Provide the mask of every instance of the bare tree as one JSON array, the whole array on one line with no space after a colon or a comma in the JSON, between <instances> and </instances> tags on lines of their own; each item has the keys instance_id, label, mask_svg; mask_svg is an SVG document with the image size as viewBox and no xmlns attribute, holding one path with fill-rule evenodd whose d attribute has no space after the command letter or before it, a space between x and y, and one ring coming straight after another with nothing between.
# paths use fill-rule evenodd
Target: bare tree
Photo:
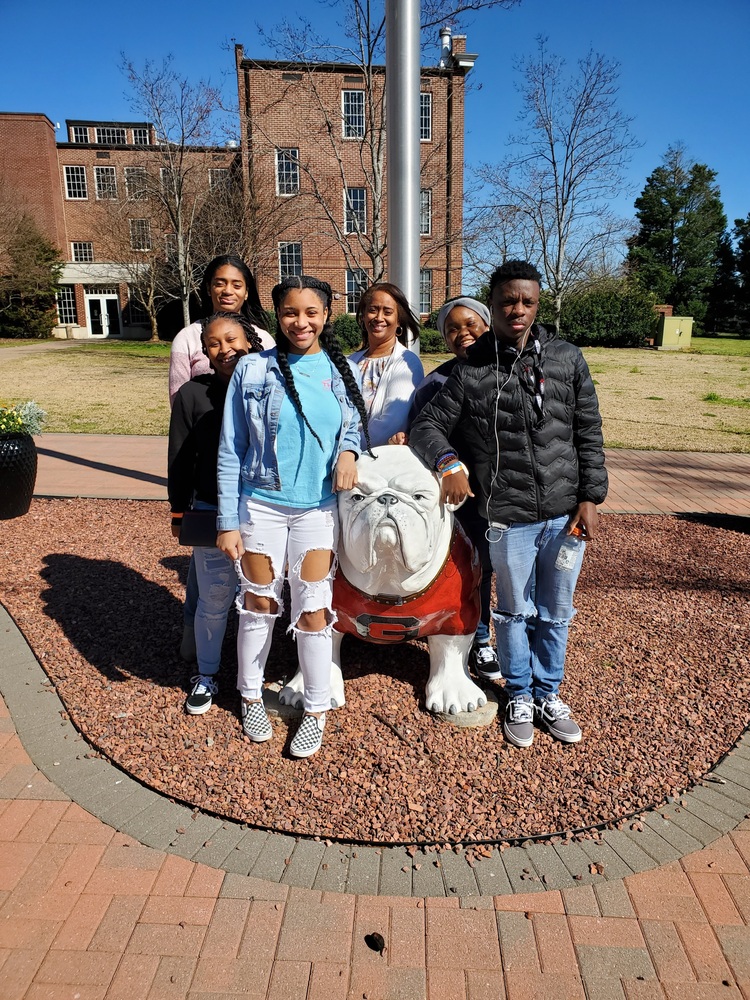
<instances>
[{"instance_id":1,"label":"bare tree","mask_svg":"<svg viewBox=\"0 0 750 1000\"><path fill-rule=\"evenodd\" d=\"M153 142L141 148L142 159L149 167L143 177L144 192L151 205L152 216L171 242L170 253L185 325L190 323L189 300L196 287L197 271L193 247L194 224L210 188L208 174L211 150L221 130L221 102L218 90L205 81L192 83L173 68L171 57L165 58L159 66L147 60L141 70L123 56L123 70L131 87L131 107L153 127Z\"/></svg>"},{"instance_id":2,"label":"bare tree","mask_svg":"<svg viewBox=\"0 0 750 1000\"><path fill-rule=\"evenodd\" d=\"M330 235L343 253L348 268L355 271L367 260L370 281L378 281L384 276L387 239L385 220L385 169L386 129L385 82L382 63L385 55L385 8L382 0L332 0L324 5L337 12L344 39L341 44L334 44L319 35L310 21L283 22L271 31L258 27L259 34L278 56L288 60L305 73L305 88L314 111L309 124L319 138L318 152L325 148L331 170L323 174L318 163L302 162L299 167L307 177L316 209L315 218L320 233ZM342 110L325 89L325 63L347 64L360 77L364 94L363 124L360 132L341 144ZM421 22L423 30L455 21L464 14L489 9L510 9L521 0L421 0ZM354 212L349 212L349 225L342 224L341 192L364 184L371 208L365 232L360 226ZM275 98L280 104L288 95L281 92Z\"/></svg>"},{"instance_id":3,"label":"bare tree","mask_svg":"<svg viewBox=\"0 0 750 1000\"><path fill-rule=\"evenodd\" d=\"M577 62L577 70L567 74L564 60L548 51L545 37L539 37L536 57L520 62L521 131L508 140L514 151L500 165L484 165L477 174L485 186L470 215L471 238L466 247L475 266L483 272L500 257L516 256L531 260L542 269L554 301L555 323L558 328L562 303L566 295L589 275L612 267L612 252L622 247L633 224L614 215L607 201L622 191L624 167L639 144L630 132L632 120L617 107L618 64L592 51Z\"/></svg>"}]
</instances>

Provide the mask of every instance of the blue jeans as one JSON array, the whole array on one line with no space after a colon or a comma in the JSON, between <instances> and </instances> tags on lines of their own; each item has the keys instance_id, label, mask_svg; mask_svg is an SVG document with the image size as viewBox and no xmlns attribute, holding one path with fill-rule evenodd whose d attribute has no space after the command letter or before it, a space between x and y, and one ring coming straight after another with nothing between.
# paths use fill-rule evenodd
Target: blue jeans
<instances>
[{"instance_id":1,"label":"blue jeans","mask_svg":"<svg viewBox=\"0 0 750 1000\"><path fill-rule=\"evenodd\" d=\"M474 644L488 644L490 640L490 627L492 596L492 579L493 567L490 559L489 546L486 535L489 523L479 512L477 499L469 497L455 515L469 538L476 548L480 558L481 570L480 593L480 618L474 638Z\"/></svg>"},{"instance_id":2,"label":"blue jeans","mask_svg":"<svg viewBox=\"0 0 750 1000\"><path fill-rule=\"evenodd\" d=\"M237 589L237 579L233 562L220 549L213 547L194 547L192 563L195 567L197 587L197 601L195 610L194 627L196 646L196 657L199 673L205 675L215 675L219 670L223 640L226 630L228 614L234 600ZM216 509L199 501L194 504L195 509Z\"/></svg>"},{"instance_id":3,"label":"blue jeans","mask_svg":"<svg viewBox=\"0 0 750 1000\"><path fill-rule=\"evenodd\" d=\"M583 558L585 543L579 542L580 549L574 568L567 570L556 569L555 564L561 545L565 541L569 518L564 516L531 524L515 523L504 529L489 527L490 556L496 576L497 608L493 613L497 642L498 657L508 697L529 696L539 700L557 693L563 677L569 625L575 613L572 601Z\"/></svg>"}]
</instances>

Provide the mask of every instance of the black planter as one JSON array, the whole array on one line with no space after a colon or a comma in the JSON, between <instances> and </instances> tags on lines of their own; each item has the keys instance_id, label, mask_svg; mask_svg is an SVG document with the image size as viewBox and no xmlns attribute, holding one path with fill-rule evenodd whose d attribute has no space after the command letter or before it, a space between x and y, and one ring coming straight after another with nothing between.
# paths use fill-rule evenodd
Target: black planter
<instances>
[{"instance_id":1,"label":"black planter","mask_svg":"<svg viewBox=\"0 0 750 1000\"><path fill-rule=\"evenodd\" d=\"M2 433L0 437L0 520L5 520L24 515L29 511L37 473L37 453L33 437L25 433Z\"/></svg>"}]
</instances>

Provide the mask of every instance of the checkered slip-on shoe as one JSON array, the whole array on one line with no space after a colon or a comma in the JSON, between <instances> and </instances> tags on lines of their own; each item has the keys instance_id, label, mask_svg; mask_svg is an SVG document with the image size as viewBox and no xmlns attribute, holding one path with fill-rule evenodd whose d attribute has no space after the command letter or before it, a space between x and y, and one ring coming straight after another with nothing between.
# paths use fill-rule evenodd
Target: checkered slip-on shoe
<instances>
[{"instance_id":1,"label":"checkered slip-on shoe","mask_svg":"<svg viewBox=\"0 0 750 1000\"><path fill-rule=\"evenodd\" d=\"M241 703L242 727L245 734L254 742L263 742L269 740L273 734L273 730L262 701L254 702L249 702L242 698Z\"/></svg>"},{"instance_id":2,"label":"checkered slip-on shoe","mask_svg":"<svg viewBox=\"0 0 750 1000\"><path fill-rule=\"evenodd\" d=\"M311 756L320 749L325 725L325 712L318 718L312 715L304 715L299 727L290 745L290 754L297 758L305 758Z\"/></svg>"}]
</instances>

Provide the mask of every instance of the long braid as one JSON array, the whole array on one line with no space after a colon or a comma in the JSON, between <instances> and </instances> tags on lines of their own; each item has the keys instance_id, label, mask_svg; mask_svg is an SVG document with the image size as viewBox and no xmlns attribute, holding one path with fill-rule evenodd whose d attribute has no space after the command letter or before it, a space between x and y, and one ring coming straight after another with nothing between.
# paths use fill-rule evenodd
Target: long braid
<instances>
[{"instance_id":1,"label":"long braid","mask_svg":"<svg viewBox=\"0 0 750 1000\"><path fill-rule=\"evenodd\" d=\"M337 337L330 323L327 323L320 336L321 346L328 355L332 363L341 375L350 399L355 406L359 414L367 446L368 453L372 458L372 447L369 432L367 409L358 385L348 361L344 355Z\"/></svg>"},{"instance_id":2,"label":"long braid","mask_svg":"<svg viewBox=\"0 0 750 1000\"><path fill-rule=\"evenodd\" d=\"M277 337L277 357L278 363L287 386L287 390L295 408L306 426L319 445L322 451L323 447L319 437L310 424L303 411L300 398L294 380L291 367L287 356L289 347L289 343L284 335L280 333Z\"/></svg>"}]
</instances>

